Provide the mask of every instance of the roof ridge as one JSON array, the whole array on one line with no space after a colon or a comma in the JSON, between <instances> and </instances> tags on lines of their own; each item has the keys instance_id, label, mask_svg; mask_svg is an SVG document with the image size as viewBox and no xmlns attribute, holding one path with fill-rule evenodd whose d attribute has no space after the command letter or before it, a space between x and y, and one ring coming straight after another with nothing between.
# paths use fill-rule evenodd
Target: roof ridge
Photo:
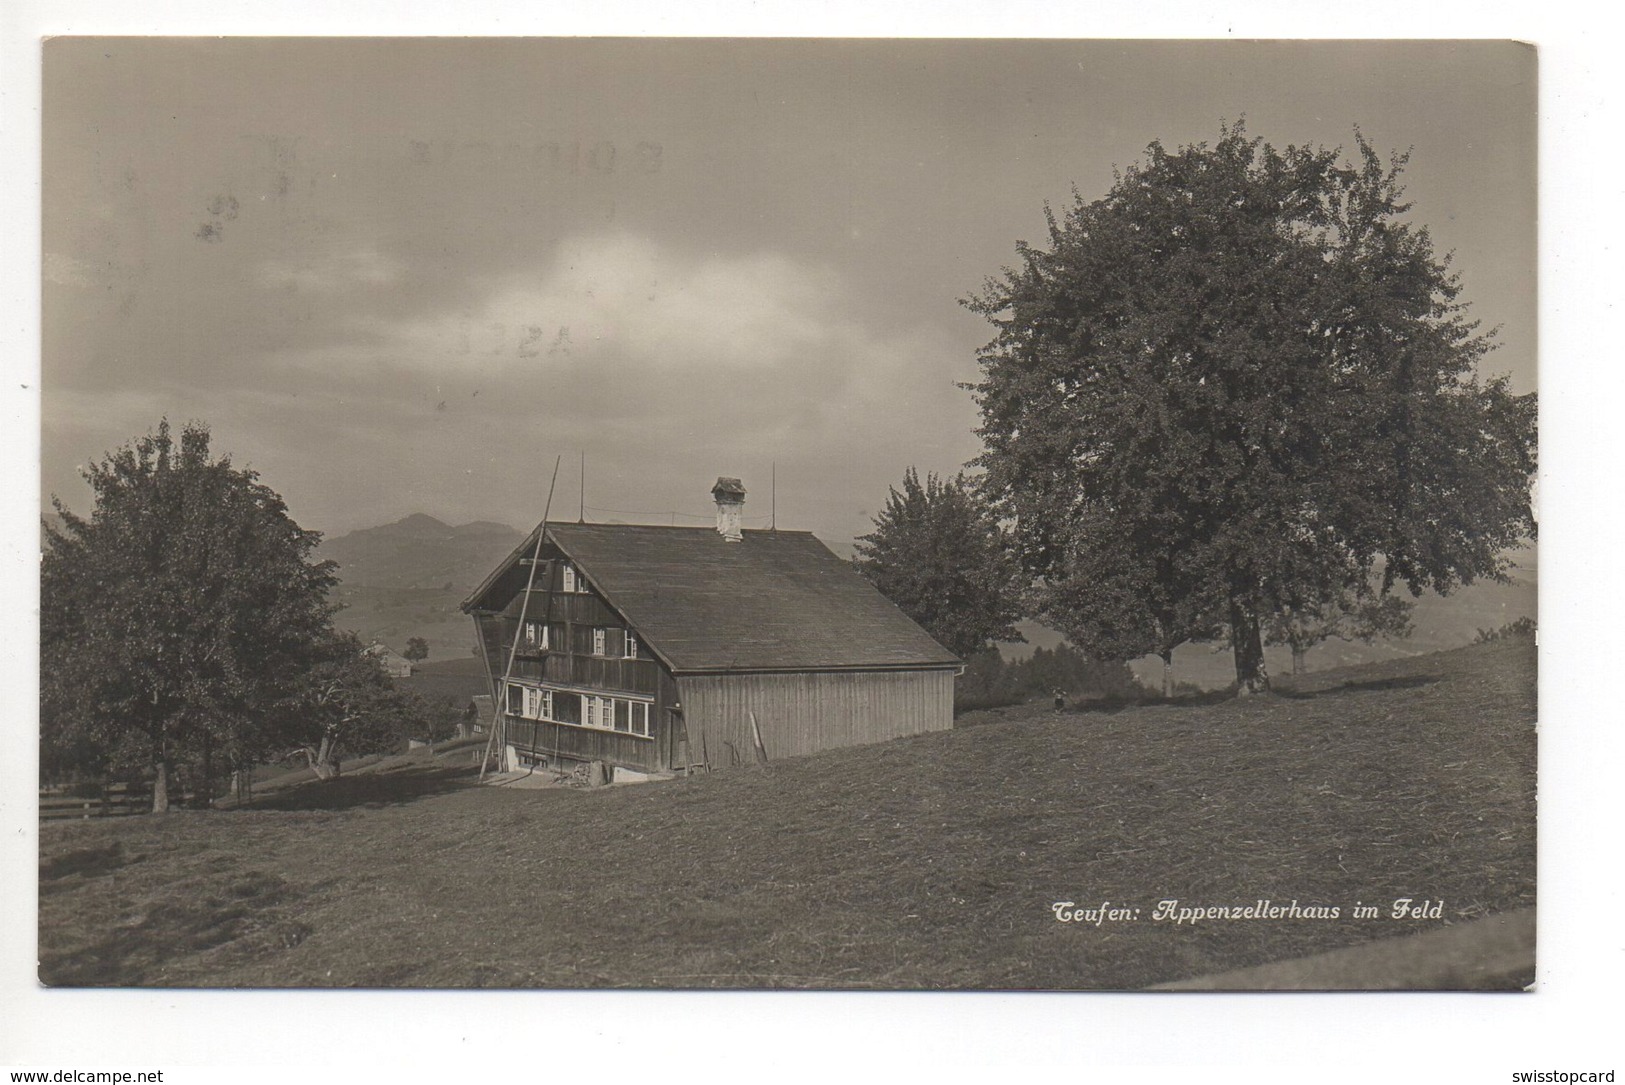
<instances>
[{"instance_id":1,"label":"roof ridge","mask_svg":"<svg viewBox=\"0 0 1625 1085\"><path fill-rule=\"evenodd\" d=\"M715 533L715 528L710 525L686 525L572 522L549 523L548 530L582 528L607 528L612 529L633 528L650 530ZM754 535L814 535L810 529L743 528L744 533Z\"/></svg>"}]
</instances>

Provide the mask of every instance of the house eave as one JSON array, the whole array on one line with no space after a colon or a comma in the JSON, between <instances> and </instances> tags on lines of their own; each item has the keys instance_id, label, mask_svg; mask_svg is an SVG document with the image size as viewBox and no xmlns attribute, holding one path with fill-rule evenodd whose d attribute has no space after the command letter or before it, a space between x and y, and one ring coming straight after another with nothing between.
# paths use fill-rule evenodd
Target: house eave
<instances>
[{"instance_id":1,"label":"house eave","mask_svg":"<svg viewBox=\"0 0 1625 1085\"><path fill-rule=\"evenodd\" d=\"M960 672L964 665L957 661L934 661L929 662L890 664L819 665L804 666L778 665L763 667L745 667L729 666L673 668L672 673L675 678L696 677L793 674L896 673L927 671Z\"/></svg>"}]
</instances>

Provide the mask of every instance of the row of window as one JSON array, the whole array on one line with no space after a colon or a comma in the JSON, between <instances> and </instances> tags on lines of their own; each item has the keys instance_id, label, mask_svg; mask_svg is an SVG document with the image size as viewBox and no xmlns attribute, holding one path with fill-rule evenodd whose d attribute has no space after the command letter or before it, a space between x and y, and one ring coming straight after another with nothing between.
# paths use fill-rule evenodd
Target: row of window
<instances>
[{"instance_id":1,"label":"row of window","mask_svg":"<svg viewBox=\"0 0 1625 1085\"><path fill-rule=\"evenodd\" d=\"M650 737L650 714L651 702L626 698L585 694L577 692L534 687L511 683L507 687L507 713L515 716L645 737Z\"/></svg>"},{"instance_id":2,"label":"row of window","mask_svg":"<svg viewBox=\"0 0 1625 1085\"><path fill-rule=\"evenodd\" d=\"M592 627L590 634L590 653L595 656L634 659L639 656L639 643L632 631L605 627ZM521 642L524 647L537 650L566 649L566 628L563 623L547 623L526 621Z\"/></svg>"}]
</instances>

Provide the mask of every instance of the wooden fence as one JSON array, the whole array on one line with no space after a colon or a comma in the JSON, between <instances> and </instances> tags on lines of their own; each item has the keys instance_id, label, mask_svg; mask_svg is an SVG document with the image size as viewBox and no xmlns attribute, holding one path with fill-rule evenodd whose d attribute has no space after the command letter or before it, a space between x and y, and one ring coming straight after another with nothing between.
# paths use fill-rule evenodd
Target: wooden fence
<instances>
[{"instance_id":1,"label":"wooden fence","mask_svg":"<svg viewBox=\"0 0 1625 1085\"><path fill-rule=\"evenodd\" d=\"M150 812L152 797L150 788L134 787L121 783L108 786L100 796L85 797L70 794L64 790L46 789L39 790L39 811L41 820L85 819L94 817L123 816ZM195 797L190 793L171 791L171 805L179 807L189 806Z\"/></svg>"}]
</instances>

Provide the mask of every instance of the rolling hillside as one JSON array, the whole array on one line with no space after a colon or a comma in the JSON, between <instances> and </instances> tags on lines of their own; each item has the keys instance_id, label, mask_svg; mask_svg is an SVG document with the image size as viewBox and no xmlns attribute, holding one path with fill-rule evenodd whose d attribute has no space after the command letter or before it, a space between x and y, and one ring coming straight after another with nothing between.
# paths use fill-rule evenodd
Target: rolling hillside
<instances>
[{"instance_id":1,"label":"rolling hillside","mask_svg":"<svg viewBox=\"0 0 1625 1085\"><path fill-rule=\"evenodd\" d=\"M1036 704L963 716L950 730L655 784L595 789L476 787L478 746L418 751L333 780L265 794L252 808L47 823L40 828L39 978L48 985L222 987L528 987L1133 989L1452 929L1535 905L1535 647L1518 639L1308 676L1272 696L1055 712ZM1532 976L1533 960L1422 961L1420 949L1402 954L1401 971L1362 972L1363 986L1520 989ZM1301 904L1323 914L1160 922L1153 915L1164 900L1193 908ZM1135 910L1109 922L1060 922L1055 906L1097 908L1104 901ZM1429 902L1428 914L1393 918L1388 908L1399 898Z\"/></svg>"},{"instance_id":2,"label":"rolling hillside","mask_svg":"<svg viewBox=\"0 0 1625 1085\"><path fill-rule=\"evenodd\" d=\"M1537 548L1532 546L1514 555L1515 567L1510 583L1481 582L1443 597L1430 592L1416 601L1412 632L1407 638L1379 640L1371 644L1330 640L1309 651L1306 661L1309 672L1416 656L1471 644L1480 629L1497 629L1522 617L1537 617ZM1228 647L1190 643L1175 651L1175 680L1205 689L1223 688L1235 680L1233 658ZM1020 624L1027 643L1000 646L1007 658L1026 658L1036 646L1052 648L1063 640L1061 635L1035 622ZM1149 657L1130 663L1137 677L1153 688L1161 688L1161 660ZM1283 648L1267 648L1266 658L1272 676L1291 673L1291 653Z\"/></svg>"},{"instance_id":3,"label":"rolling hillside","mask_svg":"<svg viewBox=\"0 0 1625 1085\"><path fill-rule=\"evenodd\" d=\"M394 523L353 532L323 542L318 556L338 562L341 582L337 598L343 608L335 620L338 627L355 630L364 640L379 640L401 651L410 637L424 637L429 643L432 661L471 655L473 640L473 624L458 608L465 597L501 559L523 540L521 531L486 521L453 527L424 514L414 514Z\"/></svg>"}]
</instances>

